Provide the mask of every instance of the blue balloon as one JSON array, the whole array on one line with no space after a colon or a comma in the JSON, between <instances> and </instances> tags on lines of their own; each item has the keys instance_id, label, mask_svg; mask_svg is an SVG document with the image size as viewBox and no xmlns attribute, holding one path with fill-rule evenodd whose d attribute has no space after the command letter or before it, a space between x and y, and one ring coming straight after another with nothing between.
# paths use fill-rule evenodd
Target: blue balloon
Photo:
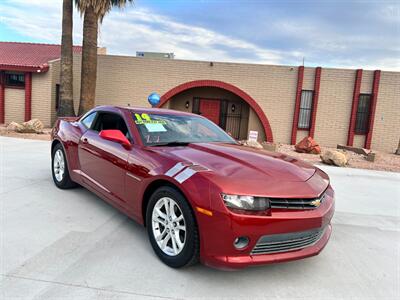
<instances>
[{"instance_id":1,"label":"blue balloon","mask_svg":"<svg viewBox=\"0 0 400 300\"><path fill-rule=\"evenodd\" d=\"M148 101L153 107L158 105L160 102L160 95L155 92L151 93L148 97Z\"/></svg>"}]
</instances>

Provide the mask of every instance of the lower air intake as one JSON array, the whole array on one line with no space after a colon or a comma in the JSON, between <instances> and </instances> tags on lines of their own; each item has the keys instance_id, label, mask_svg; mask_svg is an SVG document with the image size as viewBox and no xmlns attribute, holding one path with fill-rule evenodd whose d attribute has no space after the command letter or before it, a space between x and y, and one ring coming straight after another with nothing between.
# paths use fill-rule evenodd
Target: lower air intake
<instances>
[{"instance_id":1,"label":"lower air intake","mask_svg":"<svg viewBox=\"0 0 400 300\"><path fill-rule=\"evenodd\" d=\"M278 234L262 236L259 240L256 245L253 249L251 253L252 255L285 252L301 249L312 245L316 243L322 236L324 232L324 228L319 228L313 230L283 234Z\"/></svg>"}]
</instances>

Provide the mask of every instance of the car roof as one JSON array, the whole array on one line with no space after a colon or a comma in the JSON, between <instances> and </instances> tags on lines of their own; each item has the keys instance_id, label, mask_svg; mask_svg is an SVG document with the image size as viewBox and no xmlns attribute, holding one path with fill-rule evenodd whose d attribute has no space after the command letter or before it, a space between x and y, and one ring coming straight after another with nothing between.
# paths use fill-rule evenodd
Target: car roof
<instances>
[{"instance_id":1,"label":"car roof","mask_svg":"<svg viewBox=\"0 0 400 300\"><path fill-rule=\"evenodd\" d=\"M118 106L106 105L104 106L96 107L96 109L107 108L115 108L129 111L133 113L137 113L158 114L164 114L183 115L194 115L193 113L180 111L176 110L159 108L155 108L137 107L126 107Z\"/></svg>"}]
</instances>

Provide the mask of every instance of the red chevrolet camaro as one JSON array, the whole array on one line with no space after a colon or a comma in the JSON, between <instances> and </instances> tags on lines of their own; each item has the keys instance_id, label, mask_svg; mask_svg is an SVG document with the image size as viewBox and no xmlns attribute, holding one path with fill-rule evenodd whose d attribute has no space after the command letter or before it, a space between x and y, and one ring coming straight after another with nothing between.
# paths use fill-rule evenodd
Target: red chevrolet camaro
<instances>
[{"instance_id":1,"label":"red chevrolet camaro","mask_svg":"<svg viewBox=\"0 0 400 300\"><path fill-rule=\"evenodd\" d=\"M55 185L63 189L81 185L88 189L138 222L146 226L150 242L156 254L165 264L176 268L186 266L200 261L208 265L221 268L234 268L300 259L318 254L328 242L331 232L330 222L334 212L334 194L327 175L318 168L283 154L248 148L240 145L214 123L198 115L170 110L103 106L93 109L80 118L58 120L52 132L52 173Z\"/></svg>"}]
</instances>

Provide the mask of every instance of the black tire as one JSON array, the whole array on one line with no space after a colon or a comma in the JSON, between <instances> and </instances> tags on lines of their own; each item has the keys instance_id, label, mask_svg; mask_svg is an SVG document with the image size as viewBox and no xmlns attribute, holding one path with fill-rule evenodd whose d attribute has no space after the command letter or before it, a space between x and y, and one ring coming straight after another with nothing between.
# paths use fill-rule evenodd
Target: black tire
<instances>
[{"instance_id":1,"label":"black tire","mask_svg":"<svg viewBox=\"0 0 400 300\"><path fill-rule=\"evenodd\" d=\"M173 268L178 268L185 267L196 264L199 260L199 237L197 225L191 208L184 196L175 188L167 186L162 186L155 191L150 198L146 211L146 222L147 230L150 242L154 251L161 261ZM157 202L164 197L168 197L174 200L183 215L186 228L186 239L183 247L180 253L174 256L171 256L163 252L157 243L153 231L153 227L152 218L153 210Z\"/></svg>"},{"instance_id":2,"label":"black tire","mask_svg":"<svg viewBox=\"0 0 400 300\"><path fill-rule=\"evenodd\" d=\"M63 148L61 144L57 143L53 149L52 154L51 167L53 180L56 186L61 189L68 189L73 188L77 186L77 184L71 180L68 169L68 166L65 153ZM57 152L57 151L61 151L64 161L64 173L62 177L62 180L58 180L56 177L54 165L55 156Z\"/></svg>"}]
</instances>

